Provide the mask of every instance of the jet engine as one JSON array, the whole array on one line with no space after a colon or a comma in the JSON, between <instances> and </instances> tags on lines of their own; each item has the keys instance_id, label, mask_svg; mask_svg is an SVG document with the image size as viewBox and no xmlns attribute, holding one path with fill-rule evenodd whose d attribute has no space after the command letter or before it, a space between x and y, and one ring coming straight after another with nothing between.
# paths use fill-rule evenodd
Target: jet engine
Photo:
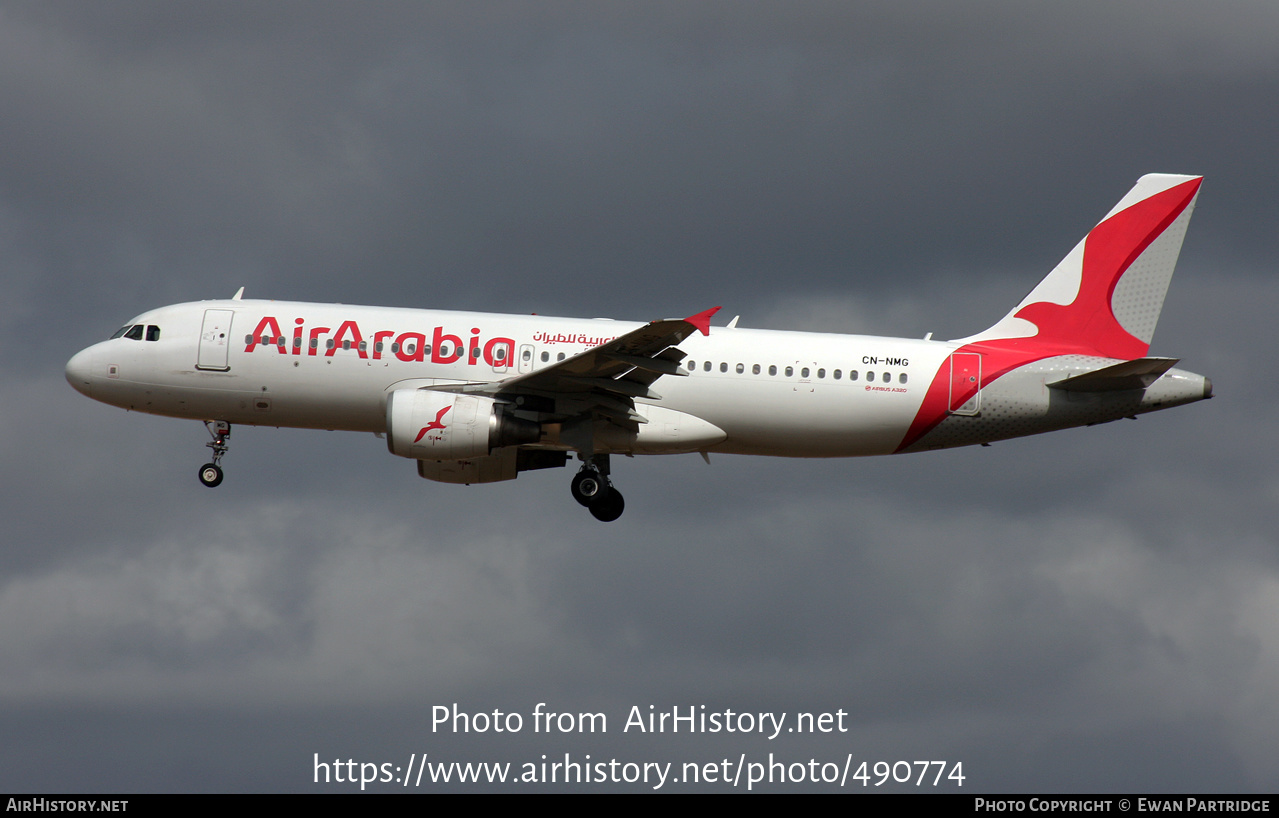
<instances>
[{"instance_id":1,"label":"jet engine","mask_svg":"<svg viewBox=\"0 0 1279 818\"><path fill-rule=\"evenodd\" d=\"M408 458L437 461L469 459L486 456L495 448L535 443L540 440L541 431L539 423L505 413L504 406L491 398L423 389L400 389L388 395L386 411L388 448L394 454Z\"/></svg>"}]
</instances>

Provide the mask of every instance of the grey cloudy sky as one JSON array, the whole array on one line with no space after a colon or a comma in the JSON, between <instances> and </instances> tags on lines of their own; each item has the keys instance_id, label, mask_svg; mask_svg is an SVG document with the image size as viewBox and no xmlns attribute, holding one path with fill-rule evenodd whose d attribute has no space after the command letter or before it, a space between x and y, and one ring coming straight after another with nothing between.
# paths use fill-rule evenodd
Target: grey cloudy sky
<instances>
[{"instance_id":1,"label":"grey cloudy sky","mask_svg":"<svg viewBox=\"0 0 1279 818\"><path fill-rule=\"evenodd\" d=\"M449 760L537 761L542 753L680 763L729 757L963 761L966 791L1094 790L1273 791L1279 786L1279 556L1271 313L1275 306L1279 6L1272 3L421 3L0 3L0 259L4 272L0 501L6 523L0 567L0 788L36 791L312 791L312 756L401 763L414 751ZM373 436L237 427L217 492L195 481L207 435L197 423L130 414L83 399L62 380L65 360L147 308L248 290L249 297L649 319L721 305L748 326L958 337L1001 317L1147 171L1207 176L1152 349L1214 379L1217 399L1132 421L966 450L896 458L824 462L682 456L615 463L629 510L615 525L599 525L570 500L567 471L532 472L511 483L466 488L425 482ZM848 732L816 737L621 733L628 709L653 705L763 712L847 711ZM431 706L456 702L465 710L605 712L606 736L432 734Z\"/></svg>"}]
</instances>

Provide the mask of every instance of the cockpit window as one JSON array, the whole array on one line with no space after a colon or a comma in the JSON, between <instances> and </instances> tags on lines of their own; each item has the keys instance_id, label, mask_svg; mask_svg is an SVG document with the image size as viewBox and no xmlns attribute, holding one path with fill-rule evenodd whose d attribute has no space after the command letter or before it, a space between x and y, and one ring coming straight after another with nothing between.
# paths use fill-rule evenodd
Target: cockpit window
<instances>
[{"instance_id":1,"label":"cockpit window","mask_svg":"<svg viewBox=\"0 0 1279 818\"><path fill-rule=\"evenodd\" d=\"M124 335L124 337L134 340L142 340L145 327L140 324L130 327Z\"/></svg>"},{"instance_id":2,"label":"cockpit window","mask_svg":"<svg viewBox=\"0 0 1279 818\"><path fill-rule=\"evenodd\" d=\"M132 325L126 325L117 330L114 334L110 336L110 339L114 339L122 337L126 332L132 328Z\"/></svg>"},{"instance_id":3,"label":"cockpit window","mask_svg":"<svg viewBox=\"0 0 1279 818\"><path fill-rule=\"evenodd\" d=\"M160 337L160 328L155 325L148 325L146 329L146 341L158 341Z\"/></svg>"}]
</instances>

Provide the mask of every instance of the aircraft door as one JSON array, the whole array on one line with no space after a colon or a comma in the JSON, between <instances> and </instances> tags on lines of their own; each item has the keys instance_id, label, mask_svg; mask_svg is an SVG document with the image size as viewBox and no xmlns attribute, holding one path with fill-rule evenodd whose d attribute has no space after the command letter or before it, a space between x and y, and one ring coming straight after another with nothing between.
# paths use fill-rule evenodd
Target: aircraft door
<instances>
[{"instance_id":1,"label":"aircraft door","mask_svg":"<svg viewBox=\"0 0 1279 818\"><path fill-rule=\"evenodd\" d=\"M534 345L524 344L519 347L517 370L519 374L524 374L532 371L534 363Z\"/></svg>"},{"instance_id":2,"label":"aircraft door","mask_svg":"<svg viewBox=\"0 0 1279 818\"><path fill-rule=\"evenodd\" d=\"M515 353L511 344L490 342L485 352L486 359L490 360L493 372L497 374L505 374L509 369L511 356Z\"/></svg>"},{"instance_id":3,"label":"aircraft door","mask_svg":"<svg viewBox=\"0 0 1279 818\"><path fill-rule=\"evenodd\" d=\"M949 357L950 373L950 388L948 408L950 413L963 416L974 416L980 413L981 365L981 356L977 353L954 353Z\"/></svg>"},{"instance_id":4,"label":"aircraft door","mask_svg":"<svg viewBox=\"0 0 1279 818\"><path fill-rule=\"evenodd\" d=\"M196 368L202 370L229 371L228 358L231 322L234 314L233 310L209 309L205 311L199 345Z\"/></svg>"},{"instance_id":5,"label":"aircraft door","mask_svg":"<svg viewBox=\"0 0 1279 818\"><path fill-rule=\"evenodd\" d=\"M812 377L813 373L817 368L816 362L807 361L795 361L793 371L798 378L794 391L797 392L814 392L815 388Z\"/></svg>"}]
</instances>

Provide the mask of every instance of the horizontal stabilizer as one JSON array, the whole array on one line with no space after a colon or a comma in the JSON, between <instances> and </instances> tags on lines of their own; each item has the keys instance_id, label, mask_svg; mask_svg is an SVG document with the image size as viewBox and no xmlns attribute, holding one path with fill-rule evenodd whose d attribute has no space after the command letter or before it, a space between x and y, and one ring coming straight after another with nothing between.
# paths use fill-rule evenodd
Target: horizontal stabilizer
<instances>
[{"instance_id":1,"label":"horizontal stabilizer","mask_svg":"<svg viewBox=\"0 0 1279 818\"><path fill-rule=\"evenodd\" d=\"M1071 377L1049 384L1049 388L1078 392L1101 392L1142 389L1146 388L1179 362L1177 358L1139 358Z\"/></svg>"}]
</instances>

